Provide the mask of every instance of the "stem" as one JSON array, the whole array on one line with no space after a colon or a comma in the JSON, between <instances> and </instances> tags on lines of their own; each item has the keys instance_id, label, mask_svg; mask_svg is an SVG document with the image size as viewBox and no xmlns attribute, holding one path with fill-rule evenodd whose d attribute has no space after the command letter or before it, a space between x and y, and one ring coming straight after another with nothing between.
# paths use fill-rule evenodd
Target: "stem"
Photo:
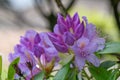
<instances>
[{"instance_id":1,"label":"stem","mask_svg":"<svg viewBox=\"0 0 120 80\"><path fill-rule=\"evenodd\" d=\"M120 33L120 20L118 8L119 2L119 0L110 0L111 4L112 8L113 6L114 17L116 21L119 31ZM119 36L120 36L120 35L119 34Z\"/></svg>"},{"instance_id":2,"label":"stem","mask_svg":"<svg viewBox=\"0 0 120 80\"><path fill-rule=\"evenodd\" d=\"M57 5L63 13L64 17L65 16L67 15L67 11L63 5L61 1L62 0L55 0Z\"/></svg>"},{"instance_id":3,"label":"stem","mask_svg":"<svg viewBox=\"0 0 120 80\"><path fill-rule=\"evenodd\" d=\"M83 68L83 73L84 73L88 80L92 80L91 79L88 75L84 69Z\"/></svg>"}]
</instances>

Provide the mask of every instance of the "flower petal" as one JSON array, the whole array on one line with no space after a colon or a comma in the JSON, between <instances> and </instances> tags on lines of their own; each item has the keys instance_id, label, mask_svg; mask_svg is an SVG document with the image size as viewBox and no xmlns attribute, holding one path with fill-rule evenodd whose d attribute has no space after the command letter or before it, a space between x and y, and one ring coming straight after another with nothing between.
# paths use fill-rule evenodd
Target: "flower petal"
<instances>
[{"instance_id":1,"label":"flower petal","mask_svg":"<svg viewBox=\"0 0 120 80\"><path fill-rule=\"evenodd\" d=\"M88 47L89 41L90 40L84 37L83 37L79 39L78 38L77 45L80 49L81 47L81 49L86 47L87 45Z\"/></svg>"},{"instance_id":2,"label":"flower petal","mask_svg":"<svg viewBox=\"0 0 120 80\"><path fill-rule=\"evenodd\" d=\"M75 13L73 17L73 20L72 20L74 24L74 27L78 26L80 23L80 21L78 13Z\"/></svg>"},{"instance_id":3,"label":"flower petal","mask_svg":"<svg viewBox=\"0 0 120 80\"><path fill-rule=\"evenodd\" d=\"M61 35L61 33L59 29L59 25L57 23L54 27L54 33Z\"/></svg>"},{"instance_id":4,"label":"flower petal","mask_svg":"<svg viewBox=\"0 0 120 80\"><path fill-rule=\"evenodd\" d=\"M60 15L62 14L58 14L57 23L58 25L66 27L66 24L63 16Z\"/></svg>"},{"instance_id":5,"label":"flower petal","mask_svg":"<svg viewBox=\"0 0 120 80\"><path fill-rule=\"evenodd\" d=\"M37 44L41 41L40 37L41 36L37 33L34 39L34 43Z\"/></svg>"},{"instance_id":6,"label":"flower petal","mask_svg":"<svg viewBox=\"0 0 120 80\"><path fill-rule=\"evenodd\" d=\"M61 43L55 42L53 42L54 45L57 50L64 53L69 51L68 50L68 49L66 45Z\"/></svg>"},{"instance_id":7,"label":"flower petal","mask_svg":"<svg viewBox=\"0 0 120 80\"><path fill-rule=\"evenodd\" d=\"M84 16L81 18L85 21L86 25L88 24L88 20L87 20L86 16Z\"/></svg>"},{"instance_id":8,"label":"flower petal","mask_svg":"<svg viewBox=\"0 0 120 80\"><path fill-rule=\"evenodd\" d=\"M90 54L89 57L88 55L86 59L90 62L97 67L100 65L100 61L94 54Z\"/></svg>"},{"instance_id":9,"label":"flower petal","mask_svg":"<svg viewBox=\"0 0 120 80\"><path fill-rule=\"evenodd\" d=\"M96 29L96 28L93 24L89 23L91 24L86 25L86 27L85 31L84 36L90 39L94 38L94 36L95 38L97 34Z\"/></svg>"},{"instance_id":10,"label":"flower petal","mask_svg":"<svg viewBox=\"0 0 120 80\"><path fill-rule=\"evenodd\" d=\"M74 36L69 32L66 32L64 35L64 42L68 44L69 45L73 45L75 40Z\"/></svg>"},{"instance_id":11,"label":"flower petal","mask_svg":"<svg viewBox=\"0 0 120 80\"><path fill-rule=\"evenodd\" d=\"M34 45L33 51L35 56L38 58L40 58L41 54L45 53L44 52L44 49L41 47L37 45Z\"/></svg>"},{"instance_id":12,"label":"flower petal","mask_svg":"<svg viewBox=\"0 0 120 80\"><path fill-rule=\"evenodd\" d=\"M81 71L85 65L85 59L78 56L75 56L75 62L79 69Z\"/></svg>"},{"instance_id":13,"label":"flower petal","mask_svg":"<svg viewBox=\"0 0 120 80\"><path fill-rule=\"evenodd\" d=\"M84 22L83 22L77 26L75 30L75 35L76 39L78 39L83 35L84 31Z\"/></svg>"}]
</instances>

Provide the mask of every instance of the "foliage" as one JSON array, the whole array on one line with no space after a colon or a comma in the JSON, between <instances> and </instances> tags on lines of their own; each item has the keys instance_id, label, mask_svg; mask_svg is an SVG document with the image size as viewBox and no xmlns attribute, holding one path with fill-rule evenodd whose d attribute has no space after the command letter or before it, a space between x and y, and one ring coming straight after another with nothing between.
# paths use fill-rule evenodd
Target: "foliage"
<instances>
[{"instance_id":1,"label":"foliage","mask_svg":"<svg viewBox=\"0 0 120 80\"><path fill-rule=\"evenodd\" d=\"M21 58L17 58L9 65L8 72L8 78L6 79L10 80L14 80L15 72L16 74L15 68L16 67L13 67L19 63L19 59Z\"/></svg>"}]
</instances>

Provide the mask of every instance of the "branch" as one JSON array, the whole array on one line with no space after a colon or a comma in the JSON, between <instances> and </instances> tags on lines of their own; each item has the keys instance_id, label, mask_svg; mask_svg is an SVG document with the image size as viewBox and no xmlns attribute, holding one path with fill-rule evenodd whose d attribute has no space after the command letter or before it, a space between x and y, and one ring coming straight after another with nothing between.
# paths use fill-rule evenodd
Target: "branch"
<instances>
[{"instance_id":1,"label":"branch","mask_svg":"<svg viewBox=\"0 0 120 80\"><path fill-rule=\"evenodd\" d=\"M62 0L55 0L58 7L59 7L65 17L67 15L67 11L63 5L61 1Z\"/></svg>"},{"instance_id":2,"label":"branch","mask_svg":"<svg viewBox=\"0 0 120 80\"><path fill-rule=\"evenodd\" d=\"M111 2L112 8L113 6L114 15L116 22L118 26L119 32L120 30L120 22L118 10L118 6L119 0L115 1L114 0L110 0Z\"/></svg>"},{"instance_id":3,"label":"branch","mask_svg":"<svg viewBox=\"0 0 120 80\"><path fill-rule=\"evenodd\" d=\"M67 11L73 6L76 1L77 0L70 0L70 2L67 7L66 10Z\"/></svg>"}]
</instances>

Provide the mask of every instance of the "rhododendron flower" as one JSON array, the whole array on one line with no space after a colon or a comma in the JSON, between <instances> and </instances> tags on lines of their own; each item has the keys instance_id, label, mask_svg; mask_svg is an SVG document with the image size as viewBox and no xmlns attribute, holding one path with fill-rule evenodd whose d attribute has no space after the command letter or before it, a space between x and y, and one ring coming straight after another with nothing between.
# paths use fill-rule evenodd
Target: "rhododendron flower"
<instances>
[{"instance_id":1,"label":"rhododendron flower","mask_svg":"<svg viewBox=\"0 0 120 80\"><path fill-rule=\"evenodd\" d=\"M73 52L74 50L75 58L75 62L78 67L80 70L83 69L83 68L85 64L86 59L89 63L90 62L97 67L98 65L99 67L100 62L97 58L94 53L99 50L102 50L104 47L105 40L103 38L99 38L97 33L96 30L95 26L92 24L87 22L87 21L86 17L83 17L83 18L85 21L86 25L84 33L81 38L78 39L72 47Z\"/></svg>"},{"instance_id":2,"label":"rhododendron flower","mask_svg":"<svg viewBox=\"0 0 120 80\"><path fill-rule=\"evenodd\" d=\"M25 35L26 36L23 36L21 37L20 44L16 45L16 46L14 50L14 54L10 54L9 57L10 62L12 62L15 58L20 57L20 61L18 65L18 68L20 68L22 74L26 76L26 80L27 78L28 80L34 76L42 70L43 70L47 71L45 72L49 74L52 70L54 66L59 60L58 55L57 57L58 53L57 51L54 47L52 43L49 39L47 34L46 33L42 33L40 34L32 30L28 31L27 31ZM17 76L19 76L18 74Z\"/></svg>"},{"instance_id":3,"label":"rhododendron flower","mask_svg":"<svg viewBox=\"0 0 120 80\"><path fill-rule=\"evenodd\" d=\"M72 17L69 15L68 14L65 20L64 17L59 14L58 15L57 23L54 28L54 33L58 34L59 35L63 35L63 36L65 40L64 41L69 45L71 45L75 42L73 41L78 39L82 36L84 29L84 25L83 20L81 23L79 17L77 13L74 13L76 14Z\"/></svg>"},{"instance_id":4,"label":"rhododendron flower","mask_svg":"<svg viewBox=\"0 0 120 80\"><path fill-rule=\"evenodd\" d=\"M96 66L99 66L100 62L97 57L96 57L94 53L99 50L102 50L104 47L105 40L104 39L99 37L96 31L96 30L95 26L87 21L86 17L83 17L81 23L78 15L77 12L73 17L72 19L68 14L65 20L59 13L57 23L54 28L54 33L48 33L50 39L58 51L63 52L63 53L68 52L69 54L69 50L73 50L72 51L75 56L75 61L74 61L76 65L79 69L80 70L82 70L85 64L86 60ZM65 50L67 51L64 51Z\"/></svg>"},{"instance_id":5,"label":"rhododendron flower","mask_svg":"<svg viewBox=\"0 0 120 80\"><path fill-rule=\"evenodd\" d=\"M35 58L33 56L35 55L31 54L33 53L28 50L23 46L19 44L15 46L15 50L13 51L15 51L13 55L12 53L10 54L9 55L9 61L12 62L15 58L20 57L20 61L18 65L18 66L20 69L22 74L25 75L27 75L34 76L32 75L31 74L32 71L33 73L34 69L37 69L35 61ZM22 77L23 76L19 76L19 74L16 74L17 77L16 78ZM34 71L34 75L36 72L36 75L39 71L35 72Z\"/></svg>"},{"instance_id":6,"label":"rhododendron flower","mask_svg":"<svg viewBox=\"0 0 120 80\"><path fill-rule=\"evenodd\" d=\"M57 23L54 28L54 33L48 33L50 39L53 43L57 50L61 52L68 52L69 45L70 46L72 46L76 40L78 40L82 35L84 31L85 26L84 28L84 22L82 21L81 23L78 15L77 13L72 17L69 15L68 14L65 20L64 17L59 14L58 15Z\"/></svg>"},{"instance_id":7,"label":"rhododendron flower","mask_svg":"<svg viewBox=\"0 0 120 80\"><path fill-rule=\"evenodd\" d=\"M100 50L103 50L105 42L104 38L99 37L98 33L96 32L96 28L92 23L88 23L86 17L82 17L82 18L81 22L77 13L74 13L76 14L72 17L69 15L65 16L67 17L65 18L59 14L58 15L57 23L54 28L54 32L44 33L38 33L32 30L30 30L26 32L25 36L22 36L20 40L20 43L16 45L14 49L14 53L10 53L9 55L9 59L11 63L15 58L20 57L20 63L19 61L18 65L15 65L16 73L15 77L17 78L25 76L25 77L26 80L32 80L35 75L44 70L45 74L44 78L46 78L49 76L53 69L58 63L62 58L59 58L58 53L59 52L65 53L69 56L71 57L69 61L68 57L66 58L65 54L61 55L65 57L64 58L68 59L68 63L69 62L71 61L75 66L70 66L72 67L76 67L81 71L84 67L86 63L86 61L91 63L95 66L98 67L100 63L99 59L96 57L94 53ZM17 68L20 71L18 72L17 73ZM62 60L60 61L64 61L66 60ZM67 61L64 63L66 63ZM72 54L72 57L71 56Z\"/></svg>"}]
</instances>

